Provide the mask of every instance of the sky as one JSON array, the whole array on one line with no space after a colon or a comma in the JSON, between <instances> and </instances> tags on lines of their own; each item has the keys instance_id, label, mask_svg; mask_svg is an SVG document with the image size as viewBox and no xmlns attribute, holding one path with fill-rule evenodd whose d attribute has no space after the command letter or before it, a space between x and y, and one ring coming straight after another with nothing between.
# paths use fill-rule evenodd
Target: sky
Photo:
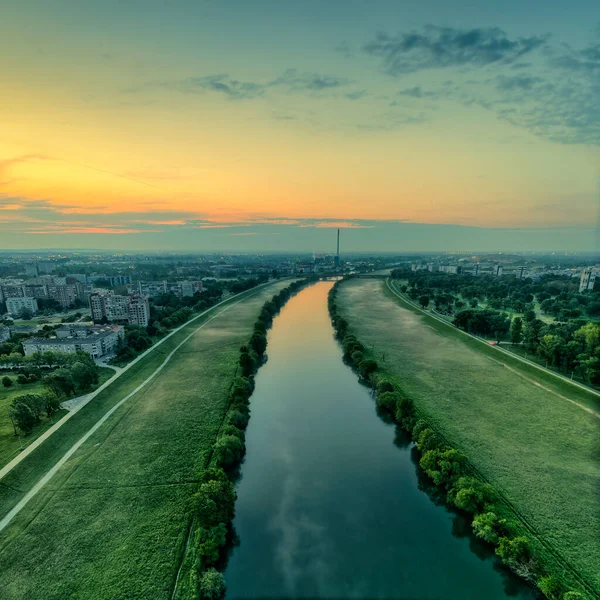
<instances>
[{"instance_id":1,"label":"sky","mask_svg":"<svg viewBox=\"0 0 600 600\"><path fill-rule=\"evenodd\" d=\"M478 250L598 250L600 211L600 3L595 0L418 0L274 0L127 0L7 0L0 4L0 249L72 248L210 251L334 250L336 227L344 228L342 248L361 251Z\"/></svg>"}]
</instances>

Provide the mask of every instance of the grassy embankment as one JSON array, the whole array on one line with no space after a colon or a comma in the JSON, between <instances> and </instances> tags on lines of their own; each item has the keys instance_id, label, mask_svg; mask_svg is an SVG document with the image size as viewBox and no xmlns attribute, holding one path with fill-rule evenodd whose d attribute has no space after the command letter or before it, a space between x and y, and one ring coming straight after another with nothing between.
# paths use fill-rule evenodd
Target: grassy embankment
<instances>
[{"instance_id":1,"label":"grassy embankment","mask_svg":"<svg viewBox=\"0 0 600 600\"><path fill-rule=\"evenodd\" d=\"M170 598L185 540L190 496L197 486L198 473L212 447L228 405L227 391L236 372L240 345L248 341L258 312L266 300L288 284L289 280L246 292L247 299L210 321L180 349L155 379L115 412L1 534L0 559L4 597L36 599L91 598ZM17 500L102 414L140 384L186 336L226 307L222 305L201 319L189 324L124 374L61 429L61 436L53 436L1 483L13 486L2 490L2 516Z\"/></svg>"},{"instance_id":2,"label":"grassy embankment","mask_svg":"<svg viewBox=\"0 0 600 600\"><path fill-rule=\"evenodd\" d=\"M45 389L41 382L18 384L16 375L7 374L13 380L13 386L8 388L0 387L0 467L4 466L11 460L23 449L33 442L64 415L69 411L59 410L50 419L42 415L40 423L35 426L32 432L26 435L19 433L16 437L9 415L10 404L15 397L27 394L43 394ZM99 382L86 393L90 393L106 382L115 372L113 368L99 367ZM2 377L7 375L2 373Z\"/></svg>"},{"instance_id":3,"label":"grassy embankment","mask_svg":"<svg viewBox=\"0 0 600 600\"><path fill-rule=\"evenodd\" d=\"M476 471L502 494L507 517L514 520L517 514L520 526L530 532L536 554L556 573L567 588L587 586L588 594L600 595L600 435L600 420L575 403L600 413L600 402L596 396L489 347L426 315L394 296L381 281L355 280L341 284L338 296L339 311L384 370L391 375L402 392L413 400L417 409L450 444L465 454Z\"/></svg>"}]
</instances>

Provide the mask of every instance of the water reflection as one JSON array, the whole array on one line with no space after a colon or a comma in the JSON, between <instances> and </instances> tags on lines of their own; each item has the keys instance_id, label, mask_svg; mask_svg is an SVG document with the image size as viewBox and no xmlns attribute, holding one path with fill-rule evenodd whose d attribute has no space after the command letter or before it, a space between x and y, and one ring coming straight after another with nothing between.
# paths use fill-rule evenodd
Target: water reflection
<instances>
[{"instance_id":1,"label":"water reflection","mask_svg":"<svg viewBox=\"0 0 600 600\"><path fill-rule=\"evenodd\" d=\"M247 453L238 487L235 524L240 544L232 550L226 572L230 597L399 598L447 598L500 600L508 597L533 598L533 593L500 567L490 551L471 534L464 516L449 510L443 498L419 469L417 457L407 436L384 415L379 418L373 397L342 360L342 351L334 339L326 307L326 296L331 283L319 283L297 294L280 313L269 336L269 361L259 372L251 401L252 415L247 433Z\"/></svg>"}]
</instances>

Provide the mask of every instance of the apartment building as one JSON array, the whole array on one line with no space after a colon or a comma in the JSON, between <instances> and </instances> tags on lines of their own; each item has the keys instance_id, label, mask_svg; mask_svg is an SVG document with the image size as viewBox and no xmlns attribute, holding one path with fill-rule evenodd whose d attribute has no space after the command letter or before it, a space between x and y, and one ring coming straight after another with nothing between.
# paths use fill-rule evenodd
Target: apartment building
<instances>
[{"instance_id":1,"label":"apartment building","mask_svg":"<svg viewBox=\"0 0 600 600\"><path fill-rule=\"evenodd\" d=\"M13 315L20 315L25 309L33 314L37 313L38 309L38 304L36 298L24 297L16 297L12 298L7 298L6 301L7 312Z\"/></svg>"}]
</instances>

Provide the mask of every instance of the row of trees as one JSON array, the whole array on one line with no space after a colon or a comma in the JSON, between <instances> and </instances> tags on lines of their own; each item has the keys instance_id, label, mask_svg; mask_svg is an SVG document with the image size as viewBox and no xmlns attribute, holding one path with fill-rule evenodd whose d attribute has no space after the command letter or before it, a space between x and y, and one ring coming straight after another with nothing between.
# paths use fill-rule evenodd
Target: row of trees
<instances>
[{"instance_id":1,"label":"row of trees","mask_svg":"<svg viewBox=\"0 0 600 600\"><path fill-rule=\"evenodd\" d=\"M290 297L307 284L307 280L300 280L289 285L264 304L256 322L249 343L240 348L239 366L240 374L234 381L229 394L229 408L213 448L211 467L203 473L199 492L194 496L193 507L197 525L194 535L195 561L193 573L201 598L208 600L218 600L224 598L226 589L224 577L215 567L222 555L231 531L236 496L234 487L228 476L238 468L245 454L245 430L249 421L250 413L249 402L254 389L254 375L264 361L267 344L266 334L272 324L273 319Z\"/></svg>"},{"instance_id":2,"label":"row of trees","mask_svg":"<svg viewBox=\"0 0 600 600\"><path fill-rule=\"evenodd\" d=\"M377 405L410 435L421 455L419 465L450 504L472 516L472 527L476 536L495 546L496 553L505 564L522 577L533 582L549 598L567 600L585 599L581 592L564 589L561 583L535 558L530 541L516 521L510 523L499 517L499 499L492 487L474 476L464 455L445 442L426 421L420 418L413 401L402 393L397 384L382 372L377 362L369 358L364 346L350 330L348 323L339 313L336 301L339 282L334 285L329 295L328 305L334 328L343 348L345 358L375 392Z\"/></svg>"},{"instance_id":3,"label":"row of trees","mask_svg":"<svg viewBox=\"0 0 600 600\"><path fill-rule=\"evenodd\" d=\"M600 317L600 291L579 293L576 281L566 276L547 275L534 282L530 279L519 279L513 276L495 277L488 275L474 276L467 274L461 275L424 271L413 272L407 269L394 269L391 276L408 281L403 293L408 293L413 300L427 298L427 304L435 304L437 310L455 311L469 305L474 308L480 302L486 301L488 307L492 309L525 313L529 310L533 310L535 301L539 302L542 312L563 321L585 317Z\"/></svg>"}]
</instances>

